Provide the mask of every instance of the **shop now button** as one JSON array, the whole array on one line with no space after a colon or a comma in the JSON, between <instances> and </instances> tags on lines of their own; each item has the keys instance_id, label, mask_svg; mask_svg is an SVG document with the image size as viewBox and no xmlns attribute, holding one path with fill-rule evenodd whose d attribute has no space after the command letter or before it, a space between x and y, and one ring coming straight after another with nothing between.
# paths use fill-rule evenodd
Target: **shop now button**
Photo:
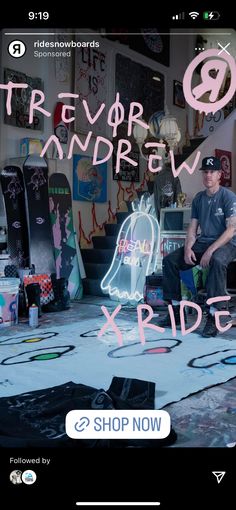
<instances>
[{"instance_id":1,"label":"shop now button","mask_svg":"<svg viewBox=\"0 0 236 510\"><path fill-rule=\"evenodd\" d=\"M134 439L161 439L167 437L170 432L171 423L170 416L167 411L159 410L98 410L72 410L66 416L66 432L69 437L75 439Z\"/></svg>"}]
</instances>

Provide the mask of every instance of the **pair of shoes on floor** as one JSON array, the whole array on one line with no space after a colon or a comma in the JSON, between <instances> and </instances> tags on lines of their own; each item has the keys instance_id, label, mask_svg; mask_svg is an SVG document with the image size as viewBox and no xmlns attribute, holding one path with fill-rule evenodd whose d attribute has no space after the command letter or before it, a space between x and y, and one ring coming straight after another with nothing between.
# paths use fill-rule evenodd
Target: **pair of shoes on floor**
<instances>
[{"instance_id":1,"label":"pair of shoes on floor","mask_svg":"<svg viewBox=\"0 0 236 510\"><path fill-rule=\"evenodd\" d=\"M70 308L70 295L68 289L68 280L65 278L61 278L57 279L56 274L54 273L52 274L51 275L51 279L53 288L54 296L54 300L47 304L42 306L42 310L47 313L52 312L58 312L62 311L67 310Z\"/></svg>"},{"instance_id":2,"label":"pair of shoes on floor","mask_svg":"<svg viewBox=\"0 0 236 510\"><path fill-rule=\"evenodd\" d=\"M202 332L202 337L208 338L211 337L215 337L218 333L215 322L215 318L213 314L208 313L206 322Z\"/></svg>"},{"instance_id":3,"label":"pair of shoes on floor","mask_svg":"<svg viewBox=\"0 0 236 510\"><path fill-rule=\"evenodd\" d=\"M168 312L165 316L159 319L157 319L157 325L161 327L172 327L172 325L169 313ZM180 325L180 306L173 306L173 309L176 326ZM187 317L185 309L184 312L185 323L187 323Z\"/></svg>"},{"instance_id":4,"label":"pair of shoes on floor","mask_svg":"<svg viewBox=\"0 0 236 510\"><path fill-rule=\"evenodd\" d=\"M213 314L208 313L206 323L203 329L202 333L202 337L208 338L211 337L216 337L219 332L219 331L216 326L215 322L215 318ZM222 327L223 327L232 322L232 319L230 315L226 315L228 316L222 316L221 320L220 318L220 323Z\"/></svg>"},{"instance_id":5,"label":"pair of shoes on floor","mask_svg":"<svg viewBox=\"0 0 236 510\"><path fill-rule=\"evenodd\" d=\"M209 313L208 313L206 322L202 332L202 337L208 338L213 337L214 337L218 334L218 330L215 323L215 317ZM159 320L157 325L161 327L170 327L172 326L170 317L169 313ZM180 325L180 307L178 306L173 306L174 315L175 319L176 325ZM222 317L220 322L223 327L231 321L231 317L229 315L225 317ZM184 311L185 322L187 322L186 315Z\"/></svg>"}]
</instances>

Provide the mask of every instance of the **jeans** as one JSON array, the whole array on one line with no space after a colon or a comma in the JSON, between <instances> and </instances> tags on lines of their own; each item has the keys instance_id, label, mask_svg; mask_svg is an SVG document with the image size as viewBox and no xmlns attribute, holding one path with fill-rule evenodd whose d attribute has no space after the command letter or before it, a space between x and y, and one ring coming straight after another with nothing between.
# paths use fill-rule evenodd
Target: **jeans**
<instances>
[{"instance_id":1,"label":"jeans","mask_svg":"<svg viewBox=\"0 0 236 510\"><path fill-rule=\"evenodd\" d=\"M179 270L187 270L199 264L202 256L207 249L212 243L203 243L196 241L192 248L193 251L196 257L196 262L192 265L186 264L184 260L184 246L166 256L163 260L163 296L166 301L176 300L181 301L181 291ZM226 287L227 265L236 258L236 246L230 243L226 243L223 247L218 248L213 254L210 260L209 269L206 285L207 299L209 298L227 295ZM219 309L226 307L225 302L213 304Z\"/></svg>"}]
</instances>

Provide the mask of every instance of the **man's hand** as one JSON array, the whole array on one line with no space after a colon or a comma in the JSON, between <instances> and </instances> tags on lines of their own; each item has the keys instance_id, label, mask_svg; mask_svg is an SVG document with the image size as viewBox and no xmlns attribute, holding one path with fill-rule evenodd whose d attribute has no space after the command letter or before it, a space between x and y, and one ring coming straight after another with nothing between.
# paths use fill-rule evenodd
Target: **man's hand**
<instances>
[{"instance_id":1,"label":"man's hand","mask_svg":"<svg viewBox=\"0 0 236 510\"><path fill-rule=\"evenodd\" d=\"M186 249L185 248L184 259L186 264L193 265L196 263L196 257L192 249L190 248Z\"/></svg>"},{"instance_id":2,"label":"man's hand","mask_svg":"<svg viewBox=\"0 0 236 510\"><path fill-rule=\"evenodd\" d=\"M205 252L201 258L199 265L203 268L205 268L209 266L210 260L212 256L213 252L209 247Z\"/></svg>"}]
</instances>

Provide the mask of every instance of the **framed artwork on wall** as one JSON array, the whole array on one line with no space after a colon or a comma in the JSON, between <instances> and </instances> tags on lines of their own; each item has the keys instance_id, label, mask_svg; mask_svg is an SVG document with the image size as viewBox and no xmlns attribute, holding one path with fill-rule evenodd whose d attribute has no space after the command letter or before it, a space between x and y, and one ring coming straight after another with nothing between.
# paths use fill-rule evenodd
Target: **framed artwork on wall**
<instances>
[{"instance_id":1,"label":"framed artwork on wall","mask_svg":"<svg viewBox=\"0 0 236 510\"><path fill-rule=\"evenodd\" d=\"M32 90L35 89L43 91L43 82L40 78L27 76L27 75L19 71L16 71L11 69L5 68L4 71L4 82L6 83L10 82L17 83L26 83L28 86L28 88L22 89L13 89L12 94L11 107L12 105L12 112L10 116L5 113L4 123L16 127L25 128L33 130L38 130L42 131L44 124L44 118L43 114L39 111L34 111L33 122L29 125L29 109ZM40 98L36 95L36 99Z\"/></svg>"},{"instance_id":2,"label":"framed artwork on wall","mask_svg":"<svg viewBox=\"0 0 236 510\"><path fill-rule=\"evenodd\" d=\"M80 201L103 203L107 201L107 162L97 165L93 165L92 161L93 157L77 154L73 156L73 200Z\"/></svg>"},{"instance_id":3,"label":"framed artwork on wall","mask_svg":"<svg viewBox=\"0 0 236 510\"><path fill-rule=\"evenodd\" d=\"M228 151L217 149L215 151L215 156L220 159L221 163L222 174L220 182L221 186L227 187L231 187L232 185L232 153Z\"/></svg>"},{"instance_id":4,"label":"framed artwork on wall","mask_svg":"<svg viewBox=\"0 0 236 510\"><path fill-rule=\"evenodd\" d=\"M139 152L135 151L136 150L130 151L129 156L130 158L138 163L137 167L132 165L129 162L123 159L120 162L120 169L118 173L116 173L116 151L114 147L113 156L113 180L117 180L129 182L139 182L140 178L139 173Z\"/></svg>"},{"instance_id":5,"label":"framed artwork on wall","mask_svg":"<svg viewBox=\"0 0 236 510\"><path fill-rule=\"evenodd\" d=\"M169 28L164 28L163 26L158 28L140 28L133 30L129 28L117 28L107 27L102 29L102 35L107 38L114 41L118 41L123 45L129 46L129 48L165 66L169 66L170 54L170 41ZM96 28L95 28L95 30L101 30Z\"/></svg>"},{"instance_id":6,"label":"framed artwork on wall","mask_svg":"<svg viewBox=\"0 0 236 510\"><path fill-rule=\"evenodd\" d=\"M124 107L125 113L125 121L129 120L128 119L130 104L133 102L139 102L143 107L143 119L148 123L155 112L160 112L164 110L165 86L165 79L163 74L128 58L122 54L116 53L115 89L120 92L120 101ZM156 79L153 79L154 75Z\"/></svg>"},{"instance_id":7,"label":"framed artwork on wall","mask_svg":"<svg viewBox=\"0 0 236 510\"><path fill-rule=\"evenodd\" d=\"M79 95L79 98L75 100L75 105L78 112L75 118L75 132L79 133L83 133L87 135L91 129L94 136L106 136L107 126L106 118L107 108L107 99L109 79L109 52L101 41L99 48L93 48L88 45L84 47L79 37L76 39L78 47L75 50L75 79L74 83L75 93ZM105 103L105 108L92 126L87 117L82 103L85 99L87 103L90 115L93 119L103 103Z\"/></svg>"},{"instance_id":8,"label":"framed artwork on wall","mask_svg":"<svg viewBox=\"0 0 236 510\"><path fill-rule=\"evenodd\" d=\"M173 104L180 107L181 108L185 108L185 99L183 91L183 84L180 82L176 80L174 80L173 85Z\"/></svg>"}]
</instances>

